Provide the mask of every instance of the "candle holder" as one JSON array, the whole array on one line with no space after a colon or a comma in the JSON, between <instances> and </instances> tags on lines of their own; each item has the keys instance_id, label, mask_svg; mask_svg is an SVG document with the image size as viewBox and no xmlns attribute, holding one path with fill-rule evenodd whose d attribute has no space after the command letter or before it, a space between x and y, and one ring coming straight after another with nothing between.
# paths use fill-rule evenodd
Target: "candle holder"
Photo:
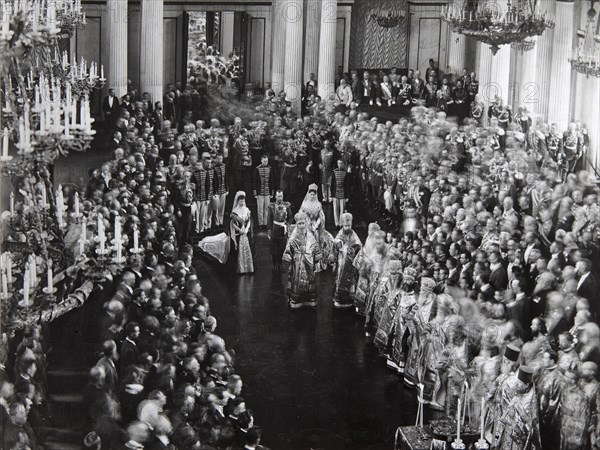
<instances>
[{"instance_id":1,"label":"candle holder","mask_svg":"<svg viewBox=\"0 0 600 450\"><path fill-rule=\"evenodd\" d=\"M138 249L136 249L132 247L130 250L129 248L129 252L133 254L137 254L142 253L142 250L139 246Z\"/></svg>"},{"instance_id":2,"label":"candle holder","mask_svg":"<svg viewBox=\"0 0 600 450\"><path fill-rule=\"evenodd\" d=\"M13 156L8 155L6 156L1 156L0 159L1 162L8 162L13 160Z\"/></svg>"},{"instance_id":3,"label":"candle holder","mask_svg":"<svg viewBox=\"0 0 600 450\"><path fill-rule=\"evenodd\" d=\"M0 297L3 300L7 300L11 298L12 296L12 294L10 290L5 294L1 294Z\"/></svg>"},{"instance_id":4,"label":"candle holder","mask_svg":"<svg viewBox=\"0 0 600 450\"><path fill-rule=\"evenodd\" d=\"M49 289L49 287L44 287L43 289L43 293L47 295L53 296L57 291L57 289L56 287L52 287L52 289Z\"/></svg>"},{"instance_id":5,"label":"candle holder","mask_svg":"<svg viewBox=\"0 0 600 450\"><path fill-rule=\"evenodd\" d=\"M455 450L465 450L466 448L466 446L462 440L463 439L458 438L451 444L451 448Z\"/></svg>"},{"instance_id":6,"label":"candle holder","mask_svg":"<svg viewBox=\"0 0 600 450\"><path fill-rule=\"evenodd\" d=\"M110 254L111 250L108 248L103 249L99 248L96 249L96 254L100 256L105 256L109 254Z\"/></svg>"},{"instance_id":7,"label":"candle holder","mask_svg":"<svg viewBox=\"0 0 600 450\"><path fill-rule=\"evenodd\" d=\"M478 450L489 450L489 445L485 439L479 439L475 445L475 449Z\"/></svg>"}]
</instances>

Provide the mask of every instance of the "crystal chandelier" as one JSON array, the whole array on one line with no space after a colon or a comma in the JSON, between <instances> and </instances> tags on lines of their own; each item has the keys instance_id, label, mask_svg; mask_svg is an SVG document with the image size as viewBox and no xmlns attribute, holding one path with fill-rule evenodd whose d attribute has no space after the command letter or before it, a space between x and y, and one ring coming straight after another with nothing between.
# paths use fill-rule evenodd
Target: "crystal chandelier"
<instances>
[{"instance_id":1,"label":"crystal chandelier","mask_svg":"<svg viewBox=\"0 0 600 450\"><path fill-rule=\"evenodd\" d=\"M518 41L511 43L511 48L512 48L521 53L527 52L532 50L535 46L535 40L526 39L522 41Z\"/></svg>"},{"instance_id":2,"label":"crystal chandelier","mask_svg":"<svg viewBox=\"0 0 600 450\"><path fill-rule=\"evenodd\" d=\"M529 38L540 35L548 28L554 28L554 23L546 14L539 11L537 0L481 0L477 2L472 2L465 0L455 0L442 8L441 18L448 23L454 31L473 38L478 41L490 45L492 53L496 54L500 46L525 41Z\"/></svg>"},{"instance_id":3,"label":"crystal chandelier","mask_svg":"<svg viewBox=\"0 0 600 450\"><path fill-rule=\"evenodd\" d=\"M99 72L96 63L88 64L84 59L78 65L74 54L70 62L66 51L60 57L58 50L58 39L70 34L86 21L79 1L25 0L17 2L2 0L2 27L0 37L4 91L2 106L2 146L0 159L3 173L23 175L43 165L52 164L57 157L72 150L82 151L89 148L95 132L91 127L92 121L89 102L91 90L103 87L105 81L102 66ZM17 149L16 155L9 155L12 141L12 147ZM65 32L58 27L66 24Z\"/></svg>"},{"instance_id":4,"label":"crystal chandelier","mask_svg":"<svg viewBox=\"0 0 600 450\"><path fill-rule=\"evenodd\" d=\"M594 7L594 1L591 1L591 7L587 13L587 21L585 34L584 38L579 40L579 44L575 50L573 58L569 60L573 69L589 78L590 76L600 77L600 43L597 42L594 35L594 23L598 14Z\"/></svg>"},{"instance_id":5,"label":"crystal chandelier","mask_svg":"<svg viewBox=\"0 0 600 450\"><path fill-rule=\"evenodd\" d=\"M383 10L379 12L371 14L371 19L375 21L378 25L384 28L392 28L397 26L404 19L405 15L404 11L396 12L394 13L390 10Z\"/></svg>"}]
</instances>

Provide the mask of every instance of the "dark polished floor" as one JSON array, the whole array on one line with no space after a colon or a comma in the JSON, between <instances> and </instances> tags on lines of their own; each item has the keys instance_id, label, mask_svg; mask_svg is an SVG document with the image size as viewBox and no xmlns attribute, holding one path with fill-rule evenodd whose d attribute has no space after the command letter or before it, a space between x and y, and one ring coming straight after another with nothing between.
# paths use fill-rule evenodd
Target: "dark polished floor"
<instances>
[{"instance_id":1,"label":"dark polished floor","mask_svg":"<svg viewBox=\"0 0 600 450\"><path fill-rule=\"evenodd\" d=\"M405 388L400 377L388 369L372 347L365 345L363 322L351 311L334 310L332 302L333 273L320 273L318 280L319 305L316 309L289 310L285 294L285 275L273 274L266 232L256 234L255 275L235 275L229 266L217 266L199 259L196 265L205 293L210 299L213 313L218 319L218 332L236 352L236 370L243 378L245 385L243 395L254 414L256 423L264 430L264 444L274 449L393 449L396 426L415 423L416 405L414 392Z\"/></svg>"}]
</instances>

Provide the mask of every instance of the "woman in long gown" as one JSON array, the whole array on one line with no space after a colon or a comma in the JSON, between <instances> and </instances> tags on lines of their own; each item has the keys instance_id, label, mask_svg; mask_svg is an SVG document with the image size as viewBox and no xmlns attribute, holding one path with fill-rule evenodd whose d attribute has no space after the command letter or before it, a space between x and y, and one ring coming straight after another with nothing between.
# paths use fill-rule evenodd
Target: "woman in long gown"
<instances>
[{"instance_id":1,"label":"woman in long gown","mask_svg":"<svg viewBox=\"0 0 600 450\"><path fill-rule=\"evenodd\" d=\"M317 296L315 285L315 268L322 256L319 247L313 234L307 230L309 221L304 213L299 212L295 216L296 227L287 243L282 262L284 270L289 271L287 292L289 303L291 308L298 308L304 306L316 306Z\"/></svg>"},{"instance_id":2,"label":"woman in long gown","mask_svg":"<svg viewBox=\"0 0 600 450\"><path fill-rule=\"evenodd\" d=\"M230 237L237 252L236 273L242 274L254 272L252 249L252 222L251 213L245 202L245 192L238 191L234 199L232 211L230 217Z\"/></svg>"},{"instance_id":3,"label":"woman in long gown","mask_svg":"<svg viewBox=\"0 0 600 450\"><path fill-rule=\"evenodd\" d=\"M318 186L315 184L311 184L299 210L307 217L307 228L313 235L317 244L322 257L315 267L315 272L319 272L327 268L330 255L332 251L333 243L333 237L325 228L325 216L321 204L318 200L317 195Z\"/></svg>"}]
</instances>

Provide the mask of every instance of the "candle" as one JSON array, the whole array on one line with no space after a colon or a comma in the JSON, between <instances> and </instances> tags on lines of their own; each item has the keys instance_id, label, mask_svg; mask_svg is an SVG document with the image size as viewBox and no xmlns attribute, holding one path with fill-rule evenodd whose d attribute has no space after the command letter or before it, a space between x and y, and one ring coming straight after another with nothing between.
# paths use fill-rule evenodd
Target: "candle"
<instances>
[{"instance_id":1,"label":"candle","mask_svg":"<svg viewBox=\"0 0 600 450\"><path fill-rule=\"evenodd\" d=\"M47 262L47 282L48 292L52 294L53 288L53 272L52 268L53 262L50 258Z\"/></svg>"},{"instance_id":2,"label":"candle","mask_svg":"<svg viewBox=\"0 0 600 450\"><path fill-rule=\"evenodd\" d=\"M74 211L76 216L79 216L80 212L80 207L79 196L78 192L75 192L74 203Z\"/></svg>"},{"instance_id":3,"label":"candle","mask_svg":"<svg viewBox=\"0 0 600 450\"><path fill-rule=\"evenodd\" d=\"M12 284L13 280L12 275L12 257L11 253L6 253L6 270L7 280L8 284Z\"/></svg>"},{"instance_id":4,"label":"candle","mask_svg":"<svg viewBox=\"0 0 600 450\"><path fill-rule=\"evenodd\" d=\"M14 192L11 192L9 197L10 199L10 211L11 215L14 215L15 205Z\"/></svg>"},{"instance_id":5,"label":"candle","mask_svg":"<svg viewBox=\"0 0 600 450\"><path fill-rule=\"evenodd\" d=\"M138 226L135 226L133 232L133 242L134 250L136 253L139 249L139 231L137 227Z\"/></svg>"},{"instance_id":6,"label":"candle","mask_svg":"<svg viewBox=\"0 0 600 450\"><path fill-rule=\"evenodd\" d=\"M29 304L29 285L28 281L29 275L29 267L27 264L24 275L23 296L23 306L28 308Z\"/></svg>"},{"instance_id":7,"label":"candle","mask_svg":"<svg viewBox=\"0 0 600 450\"><path fill-rule=\"evenodd\" d=\"M102 80L106 79L104 77L104 72L103 65L101 65L101 72L100 79Z\"/></svg>"},{"instance_id":8,"label":"candle","mask_svg":"<svg viewBox=\"0 0 600 450\"><path fill-rule=\"evenodd\" d=\"M457 441L460 442L460 437L461 417L461 400L459 397L458 401L457 414Z\"/></svg>"},{"instance_id":9,"label":"candle","mask_svg":"<svg viewBox=\"0 0 600 450\"><path fill-rule=\"evenodd\" d=\"M8 286L7 277L4 271L4 269L1 273L2 281L2 297L7 298L8 298Z\"/></svg>"},{"instance_id":10,"label":"candle","mask_svg":"<svg viewBox=\"0 0 600 450\"><path fill-rule=\"evenodd\" d=\"M35 255L32 254L30 257L30 277L31 287L33 288L36 286L37 282L37 266L36 259Z\"/></svg>"},{"instance_id":11,"label":"candle","mask_svg":"<svg viewBox=\"0 0 600 450\"><path fill-rule=\"evenodd\" d=\"M99 214L98 217L98 235L100 246L100 250L104 252L105 246L105 242L104 229L103 218L101 214Z\"/></svg>"},{"instance_id":12,"label":"candle","mask_svg":"<svg viewBox=\"0 0 600 450\"><path fill-rule=\"evenodd\" d=\"M87 229L86 216L82 217L81 228L81 237L83 240L85 242L87 238Z\"/></svg>"},{"instance_id":13,"label":"candle","mask_svg":"<svg viewBox=\"0 0 600 450\"><path fill-rule=\"evenodd\" d=\"M85 240L81 239L79 242L79 256L82 256L84 253L85 244Z\"/></svg>"},{"instance_id":14,"label":"candle","mask_svg":"<svg viewBox=\"0 0 600 450\"><path fill-rule=\"evenodd\" d=\"M485 409L485 397L483 396L481 400L481 405L480 434L480 438L483 443L484 437L484 429Z\"/></svg>"},{"instance_id":15,"label":"candle","mask_svg":"<svg viewBox=\"0 0 600 450\"><path fill-rule=\"evenodd\" d=\"M47 206L47 197L46 186L44 185L42 185L41 194L42 208L46 208Z\"/></svg>"},{"instance_id":16,"label":"candle","mask_svg":"<svg viewBox=\"0 0 600 450\"><path fill-rule=\"evenodd\" d=\"M2 147L2 158L6 158L8 157L9 139L9 133L7 128L4 128L3 132Z\"/></svg>"}]
</instances>

